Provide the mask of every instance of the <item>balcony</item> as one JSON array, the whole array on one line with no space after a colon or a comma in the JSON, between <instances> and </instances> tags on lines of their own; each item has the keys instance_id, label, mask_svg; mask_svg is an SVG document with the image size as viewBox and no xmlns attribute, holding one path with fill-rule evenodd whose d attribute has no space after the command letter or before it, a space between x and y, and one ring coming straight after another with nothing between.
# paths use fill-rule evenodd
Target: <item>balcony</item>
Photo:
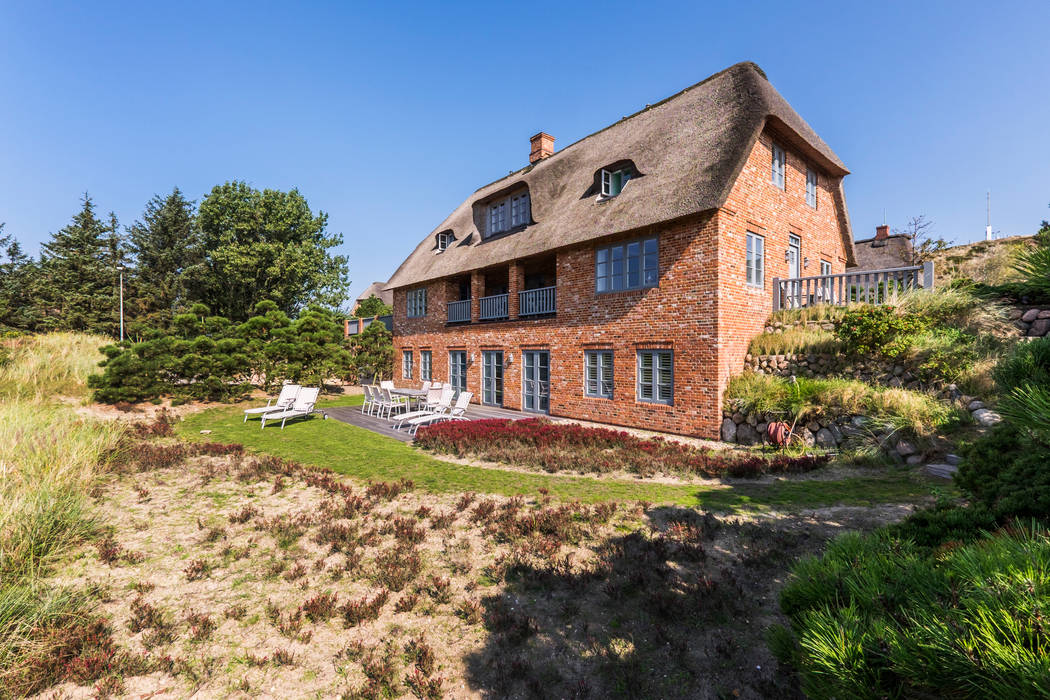
<instances>
[{"instance_id":1,"label":"balcony","mask_svg":"<svg viewBox=\"0 0 1050 700\"><path fill-rule=\"evenodd\" d=\"M556 287L551 286L527 290L519 292L519 316L523 317L556 313Z\"/></svg>"},{"instance_id":2,"label":"balcony","mask_svg":"<svg viewBox=\"0 0 1050 700\"><path fill-rule=\"evenodd\" d=\"M457 323L470 322L471 318L471 301L469 298L464 300L449 302L447 306L448 318L448 323Z\"/></svg>"},{"instance_id":3,"label":"balcony","mask_svg":"<svg viewBox=\"0 0 1050 700\"><path fill-rule=\"evenodd\" d=\"M509 311L508 304L509 294L504 293L479 298L480 309L479 320L496 320L509 318Z\"/></svg>"}]
</instances>

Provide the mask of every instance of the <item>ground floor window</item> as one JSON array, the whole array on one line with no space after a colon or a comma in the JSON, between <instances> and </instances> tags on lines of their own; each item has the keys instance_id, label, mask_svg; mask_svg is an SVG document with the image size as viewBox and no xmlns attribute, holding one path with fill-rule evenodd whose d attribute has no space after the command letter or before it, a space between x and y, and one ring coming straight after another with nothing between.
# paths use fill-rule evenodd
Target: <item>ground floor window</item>
<instances>
[{"instance_id":1,"label":"ground floor window","mask_svg":"<svg viewBox=\"0 0 1050 700\"><path fill-rule=\"evenodd\" d=\"M503 351L483 351L482 382L482 402L489 405L501 406L503 399Z\"/></svg>"},{"instance_id":2,"label":"ground floor window","mask_svg":"<svg viewBox=\"0 0 1050 700\"><path fill-rule=\"evenodd\" d=\"M466 351L458 350L449 352L449 382L457 392L463 392L467 390L466 378L467 372L467 355Z\"/></svg>"},{"instance_id":3,"label":"ground floor window","mask_svg":"<svg viewBox=\"0 0 1050 700\"><path fill-rule=\"evenodd\" d=\"M404 350L403 355L402 370L404 379L412 379L413 373L413 353L409 350Z\"/></svg>"},{"instance_id":4,"label":"ground floor window","mask_svg":"<svg viewBox=\"0 0 1050 700\"><path fill-rule=\"evenodd\" d=\"M420 353L420 379L426 381L432 380L432 352L429 350L422 350Z\"/></svg>"},{"instance_id":5,"label":"ground floor window","mask_svg":"<svg viewBox=\"0 0 1050 700\"><path fill-rule=\"evenodd\" d=\"M611 399L613 395L613 352L609 350L585 351L585 395L591 397L607 398Z\"/></svg>"},{"instance_id":6,"label":"ground floor window","mask_svg":"<svg viewBox=\"0 0 1050 700\"><path fill-rule=\"evenodd\" d=\"M671 404L673 399L673 353L669 350L639 350L637 356L637 400L645 402Z\"/></svg>"}]
</instances>

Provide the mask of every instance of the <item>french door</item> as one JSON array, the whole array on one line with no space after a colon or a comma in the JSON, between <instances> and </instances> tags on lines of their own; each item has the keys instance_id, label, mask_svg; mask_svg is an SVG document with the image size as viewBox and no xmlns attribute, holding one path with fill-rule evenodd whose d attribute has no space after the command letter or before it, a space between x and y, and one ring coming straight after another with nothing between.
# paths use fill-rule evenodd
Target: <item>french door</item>
<instances>
[{"instance_id":1,"label":"french door","mask_svg":"<svg viewBox=\"0 0 1050 700\"><path fill-rule=\"evenodd\" d=\"M467 387L466 379L467 373L467 351L449 351L449 382L456 391L456 398L460 392L466 391Z\"/></svg>"},{"instance_id":2,"label":"french door","mask_svg":"<svg viewBox=\"0 0 1050 700\"><path fill-rule=\"evenodd\" d=\"M549 412L550 367L549 352L545 351L526 351L522 353L523 361L523 410L528 411L545 413Z\"/></svg>"},{"instance_id":3,"label":"french door","mask_svg":"<svg viewBox=\"0 0 1050 700\"><path fill-rule=\"evenodd\" d=\"M482 400L485 405L502 406L503 398L503 351L483 351L482 384Z\"/></svg>"}]
</instances>

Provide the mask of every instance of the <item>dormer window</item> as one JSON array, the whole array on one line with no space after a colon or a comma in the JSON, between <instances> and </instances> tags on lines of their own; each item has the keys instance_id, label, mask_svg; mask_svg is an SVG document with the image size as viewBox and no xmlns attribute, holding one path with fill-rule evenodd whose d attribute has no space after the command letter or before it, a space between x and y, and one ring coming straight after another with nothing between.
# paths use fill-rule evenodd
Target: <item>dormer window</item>
<instances>
[{"instance_id":1,"label":"dormer window","mask_svg":"<svg viewBox=\"0 0 1050 700\"><path fill-rule=\"evenodd\" d=\"M615 170L601 169L601 197L613 197L619 195L630 179L632 175L631 170L627 168Z\"/></svg>"},{"instance_id":2,"label":"dormer window","mask_svg":"<svg viewBox=\"0 0 1050 700\"><path fill-rule=\"evenodd\" d=\"M527 226L531 221L531 212L529 192L525 190L492 202L487 205L488 209L486 237Z\"/></svg>"},{"instance_id":3,"label":"dormer window","mask_svg":"<svg viewBox=\"0 0 1050 700\"><path fill-rule=\"evenodd\" d=\"M452 243L455 239L451 231L444 231L437 234L437 249L439 252L445 250L450 247Z\"/></svg>"}]
</instances>

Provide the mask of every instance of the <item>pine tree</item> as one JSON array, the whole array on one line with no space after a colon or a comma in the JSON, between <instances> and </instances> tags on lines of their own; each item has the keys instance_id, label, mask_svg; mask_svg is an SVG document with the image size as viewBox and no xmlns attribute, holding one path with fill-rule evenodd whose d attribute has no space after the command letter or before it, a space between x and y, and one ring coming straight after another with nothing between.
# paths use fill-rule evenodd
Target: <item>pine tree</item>
<instances>
[{"instance_id":1,"label":"pine tree","mask_svg":"<svg viewBox=\"0 0 1050 700\"><path fill-rule=\"evenodd\" d=\"M9 234L3 234L4 224L0 222L0 330L14 330L29 331L34 330L39 320L39 311L32 289L37 276L37 267L34 261L24 254L18 241Z\"/></svg>"},{"instance_id":2,"label":"pine tree","mask_svg":"<svg viewBox=\"0 0 1050 700\"><path fill-rule=\"evenodd\" d=\"M147 203L142 218L126 230L129 252L133 258L133 267L128 282L131 291L125 296L132 315L155 324L167 325L172 317L186 308L188 303L184 271L201 260L202 252L196 220L194 203L186 199L176 186L167 197L156 195Z\"/></svg>"},{"instance_id":3,"label":"pine tree","mask_svg":"<svg viewBox=\"0 0 1050 700\"><path fill-rule=\"evenodd\" d=\"M41 254L42 286L39 297L43 303L44 327L53 330L71 330L115 334L117 327L117 294L118 266L122 263L123 253L115 216L111 213L107 224L96 216L94 205L89 195L85 192L81 211L74 215L72 222L53 235L51 240L43 245Z\"/></svg>"}]
</instances>

